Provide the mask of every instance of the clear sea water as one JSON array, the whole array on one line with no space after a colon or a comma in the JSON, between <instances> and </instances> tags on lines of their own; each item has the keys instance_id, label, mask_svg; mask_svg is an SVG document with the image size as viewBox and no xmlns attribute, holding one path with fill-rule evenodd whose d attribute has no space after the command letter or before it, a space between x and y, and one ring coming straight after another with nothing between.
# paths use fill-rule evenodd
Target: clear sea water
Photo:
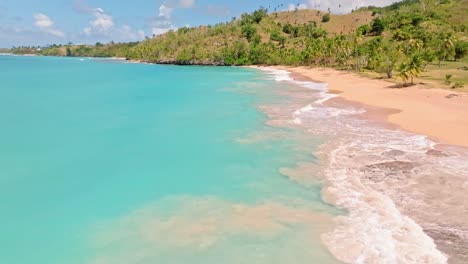
<instances>
[{"instance_id":1,"label":"clear sea water","mask_svg":"<svg viewBox=\"0 0 468 264\"><path fill-rule=\"evenodd\" d=\"M336 263L319 240L336 211L321 201L319 183L306 186L291 180L279 172L282 167L291 167L300 160L317 161L312 153L320 140L310 139L310 151L300 151L293 135L298 132L266 126L267 117L257 109L257 105L283 99L264 88L280 90L282 85L256 70L232 67L191 67L133 64L109 60L69 58L0 56L0 263L17 264L48 263Z\"/></svg>"}]
</instances>

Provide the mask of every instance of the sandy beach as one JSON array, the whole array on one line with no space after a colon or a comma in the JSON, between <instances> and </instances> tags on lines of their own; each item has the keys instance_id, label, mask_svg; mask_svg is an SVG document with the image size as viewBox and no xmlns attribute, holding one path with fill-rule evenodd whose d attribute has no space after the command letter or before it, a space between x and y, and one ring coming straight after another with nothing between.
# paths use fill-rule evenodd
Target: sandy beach
<instances>
[{"instance_id":1,"label":"sandy beach","mask_svg":"<svg viewBox=\"0 0 468 264\"><path fill-rule=\"evenodd\" d=\"M316 174L323 178L324 186L322 197L326 202L347 210L349 214L335 219L337 226L333 231L322 235L323 242L337 259L346 263L355 263L362 259L364 263L447 263L451 264L468 263L468 226L466 193L468 173L468 136L468 95L450 90L429 89L421 85L403 88L394 88L395 84L384 80L372 79L351 73L329 69L279 66L258 68L274 76L275 81L293 84L282 91L282 96L289 99L282 105L264 106L260 108L270 118L269 125L296 128L316 137L321 136L326 139L317 154L320 160L319 168L301 173L284 173L292 179L301 183ZM303 171L299 163L297 170Z\"/></svg>"},{"instance_id":2,"label":"sandy beach","mask_svg":"<svg viewBox=\"0 0 468 264\"><path fill-rule=\"evenodd\" d=\"M330 91L339 93L340 97L350 101L359 103L376 108L380 108L386 112L386 120L392 124L397 125L403 129L412 132L426 135L439 142L468 147L468 95L445 89L426 89L422 84L403 88L394 88L395 84L387 81L367 78L356 74L332 69L300 67L289 67L279 66L275 69L287 70L292 73L315 81L328 83Z\"/></svg>"}]
</instances>

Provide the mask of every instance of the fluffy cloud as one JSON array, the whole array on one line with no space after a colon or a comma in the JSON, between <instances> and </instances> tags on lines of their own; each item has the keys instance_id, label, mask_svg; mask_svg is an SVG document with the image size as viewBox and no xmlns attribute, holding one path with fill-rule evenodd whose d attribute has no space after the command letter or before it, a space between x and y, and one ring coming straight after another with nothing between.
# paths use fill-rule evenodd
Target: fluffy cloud
<instances>
[{"instance_id":1,"label":"fluffy cloud","mask_svg":"<svg viewBox=\"0 0 468 264\"><path fill-rule=\"evenodd\" d=\"M181 0L177 1L167 1L159 7L159 13L157 17L152 20L151 25L153 35L158 35L163 34L171 30L175 30L178 28L173 25L172 18L172 14L175 9L182 8L192 8L195 4L195 0Z\"/></svg>"},{"instance_id":2,"label":"fluffy cloud","mask_svg":"<svg viewBox=\"0 0 468 264\"><path fill-rule=\"evenodd\" d=\"M169 31L173 30L177 30L177 26L176 28L170 21L164 21L166 20L161 21L157 21L157 20L152 23L152 32L154 35L158 35L163 34Z\"/></svg>"},{"instance_id":3,"label":"fluffy cloud","mask_svg":"<svg viewBox=\"0 0 468 264\"><path fill-rule=\"evenodd\" d=\"M145 38L145 32L142 30L133 30L133 28L131 26L127 25L123 25L123 26L119 28L116 30L121 39L135 41L141 40Z\"/></svg>"},{"instance_id":4,"label":"fluffy cloud","mask_svg":"<svg viewBox=\"0 0 468 264\"><path fill-rule=\"evenodd\" d=\"M113 17L105 12L102 8L96 8L92 10L92 12L94 19L90 21L90 26L85 28L84 31L87 35L96 34L104 34L108 32L114 25Z\"/></svg>"},{"instance_id":5,"label":"fluffy cloud","mask_svg":"<svg viewBox=\"0 0 468 264\"><path fill-rule=\"evenodd\" d=\"M84 34L89 38L98 40L103 41L108 41L112 40L117 41L138 41L144 39L146 33L142 30L135 30L130 26L126 24L121 26L116 24L113 17L102 8L92 8L88 6L85 2L79 0L80 5L75 8L79 12L92 15L92 18L89 23L89 26L83 29Z\"/></svg>"},{"instance_id":6,"label":"fluffy cloud","mask_svg":"<svg viewBox=\"0 0 468 264\"><path fill-rule=\"evenodd\" d=\"M34 25L37 27L42 31L57 37L65 37L65 34L61 31L55 28L54 23L47 15L40 13L38 13L33 16L35 20Z\"/></svg>"},{"instance_id":7,"label":"fluffy cloud","mask_svg":"<svg viewBox=\"0 0 468 264\"><path fill-rule=\"evenodd\" d=\"M163 34L171 30L175 30L177 29L172 23L171 19L172 13L174 9L173 7L170 7L170 4L164 3L159 8L159 15L151 22L152 34L154 35L158 35Z\"/></svg>"},{"instance_id":8,"label":"fluffy cloud","mask_svg":"<svg viewBox=\"0 0 468 264\"><path fill-rule=\"evenodd\" d=\"M170 19L172 14L172 12L174 8L172 8L168 6L165 5L167 4L162 4L159 9L159 17L165 18L166 19Z\"/></svg>"}]
</instances>

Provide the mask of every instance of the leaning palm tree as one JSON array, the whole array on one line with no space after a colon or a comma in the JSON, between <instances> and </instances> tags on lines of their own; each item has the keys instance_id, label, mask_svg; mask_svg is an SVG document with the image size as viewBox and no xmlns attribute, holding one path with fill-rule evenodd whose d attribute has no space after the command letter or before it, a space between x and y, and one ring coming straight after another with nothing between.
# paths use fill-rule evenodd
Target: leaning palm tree
<instances>
[{"instance_id":1,"label":"leaning palm tree","mask_svg":"<svg viewBox=\"0 0 468 264\"><path fill-rule=\"evenodd\" d=\"M401 63L398 69L399 73L398 76L404 81L405 85L409 79L412 86L414 83L414 77L419 77L423 71L424 66L423 61L423 60L419 54L415 54L417 55L412 56L410 60L409 61L405 63Z\"/></svg>"}]
</instances>

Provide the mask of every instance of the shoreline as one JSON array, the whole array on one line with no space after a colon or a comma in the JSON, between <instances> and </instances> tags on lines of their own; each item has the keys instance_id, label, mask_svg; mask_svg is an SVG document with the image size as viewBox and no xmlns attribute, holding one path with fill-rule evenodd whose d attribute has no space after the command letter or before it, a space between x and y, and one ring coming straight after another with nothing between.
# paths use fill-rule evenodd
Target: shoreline
<instances>
[{"instance_id":1,"label":"shoreline","mask_svg":"<svg viewBox=\"0 0 468 264\"><path fill-rule=\"evenodd\" d=\"M310 81L326 83L329 85L329 92L339 96L331 99L326 103L359 104L369 111L365 116L375 121L379 121L384 125L398 127L406 131L427 136L438 143L460 146L468 149L468 101L468 94L442 89L425 88L419 84L410 87L400 88L393 88L394 84L384 80L372 79L360 76L354 73L345 72L329 68L319 68L276 66L271 66L270 68L289 71L296 78Z\"/></svg>"},{"instance_id":2,"label":"shoreline","mask_svg":"<svg viewBox=\"0 0 468 264\"><path fill-rule=\"evenodd\" d=\"M361 258L373 261L398 258L405 263L446 263L455 264L468 262L467 248L468 230L465 196L468 165L468 148L463 136L451 131L455 121L461 131L466 131L468 127L462 116L468 109L466 94L446 97L452 92L439 89L422 89L417 86L412 89L388 89L389 83L331 69L310 69L303 67L296 68L283 66L265 67L248 67L277 73L276 81L287 81L304 90L295 89L285 91L291 98L290 105L283 109L273 107L270 111L279 122L272 123L281 126L300 126L309 133L334 139L323 145L319 151L325 182L321 197L324 201L349 211L348 216L336 218L338 226L333 232L324 234L322 240L336 258L346 263L353 263ZM434 133L426 133L434 123L440 123ZM402 121L411 122L415 129L407 129ZM372 249L362 248L363 243ZM383 246L394 244L390 249ZM298 109L292 114L291 108ZM336 77L346 76L345 80ZM426 114L421 117L418 111ZM402 98L402 102L394 101Z\"/></svg>"}]
</instances>

